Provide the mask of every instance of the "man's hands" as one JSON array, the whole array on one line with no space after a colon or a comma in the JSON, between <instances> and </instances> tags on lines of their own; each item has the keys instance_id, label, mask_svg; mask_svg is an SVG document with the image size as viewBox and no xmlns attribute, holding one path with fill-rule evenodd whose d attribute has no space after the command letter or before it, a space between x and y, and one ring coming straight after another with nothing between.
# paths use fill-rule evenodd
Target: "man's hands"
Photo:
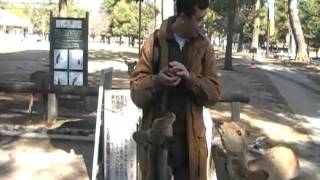
<instances>
[{"instance_id":1,"label":"man's hands","mask_svg":"<svg viewBox=\"0 0 320 180\"><path fill-rule=\"evenodd\" d=\"M163 69L159 72L159 80L162 85L166 86L173 87L179 84L181 80L181 78L172 73L171 72L170 68L167 67Z\"/></svg>"},{"instance_id":2,"label":"man's hands","mask_svg":"<svg viewBox=\"0 0 320 180\"><path fill-rule=\"evenodd\" d=\"M163 69L159 72L159 79L161 84L165 86L173 87L179 84L182 78L183 79L188 79L189 77L189 73L185 66L179 62L175 61L173 61L169 63L169 66Z\"/></svg>"},{"instance_id":3,"label":"man's hands","mask_svg":"<svg viewBox=\"0 0 320 180\"><path fill-rule=\"evenodd\" d=\"M190 75L189 72L186 68L182 63L175 61L173 61L169 63L169 67L175 72L175 75L183 79L188 79Z\"/></svg>"}]
</instances>

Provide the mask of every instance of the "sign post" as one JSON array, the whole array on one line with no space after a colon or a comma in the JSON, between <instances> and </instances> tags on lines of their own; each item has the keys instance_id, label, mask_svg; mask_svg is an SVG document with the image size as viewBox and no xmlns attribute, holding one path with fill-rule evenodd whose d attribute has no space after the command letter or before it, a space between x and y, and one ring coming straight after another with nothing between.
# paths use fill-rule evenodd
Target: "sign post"
<instances>
[{"instance_id":1,"label":"sign post","mask_svg":"<svg viewBox=\"0 0 320 180\"><path fill-rule=\"evenodd\" d=\"M51 11L50 16L50 71L50 77L51 87L56 86L88 86L88 19L89 15L87 11L85 18L75 18L55 17L54 18ZM48 120L53 120L57 118L58 110L58 102L55 94L49 94L48 101Z\"/></svg>"}]
</instances>

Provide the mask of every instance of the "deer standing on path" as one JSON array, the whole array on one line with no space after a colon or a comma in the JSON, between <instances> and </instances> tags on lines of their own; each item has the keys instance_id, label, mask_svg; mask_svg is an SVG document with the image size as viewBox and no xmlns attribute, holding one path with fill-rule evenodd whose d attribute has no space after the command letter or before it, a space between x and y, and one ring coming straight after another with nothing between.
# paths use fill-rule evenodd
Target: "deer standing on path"
<instances>
[{"instance_id":1,"label":"deer standing on path","mask_svg":"<svg viewBox=\"0 0 320 180\"><path fill-rule=\"evenodd\" d=\"M131 78L131 76L135 67L137 63L137 61L127 60L125 57L124 61L128 68L128 74Z\"/></svg>"},{"instance_id":2,"label":"deer standing on path","mask_svg":"<svg viewBox=\"0 0 320 180\"><path fill-rule=\"evenodd\" d=\"M49 86L49 73L45 71L34 71L30 76L30 82L31 82L35 83L38 88L41 89L47 89ZM48 98L48 94L46 93L42 93L40 98L39 109L39 113L42 114L44 119L46 118L47 106ZM29 107L29 111L30 115L32 115L34 107L34 98L36 94L37 93L32 93L30 98Z\"/></svg>"}]
</instances>

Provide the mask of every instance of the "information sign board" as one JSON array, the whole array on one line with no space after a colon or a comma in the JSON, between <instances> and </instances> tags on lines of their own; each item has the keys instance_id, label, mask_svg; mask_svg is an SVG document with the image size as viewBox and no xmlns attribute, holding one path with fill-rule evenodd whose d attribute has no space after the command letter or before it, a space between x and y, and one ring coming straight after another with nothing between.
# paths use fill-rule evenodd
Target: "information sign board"
<instances>
[{"instance_id":1,"label":"information sign board","mask_svg":"<svg viewBox=\"0 0 320 180\"><path fill-rule=\"evenodd\" d=\"M133 140L132 135L137 129L138 120L141 115L141 111L134 105L130 97L130 90L106 90L104 97L104 124L105 138L106 144L104 152L105 156L105 175L106 179L129 180L135 180L137 176L137 161L136 142Z\"/></svg>"},{"instance_id":2,"label":"information sign board","mask_svg":"<svg viewBox=\"0 0 320 180\"><path fill-rule=\"evenodd\" d=\"M86 13L86 18L70 18L54 17L50 16L50 68L52 83L55 86L85 86L88 84L88 80L87 76L88 72L87 68L88 52L88 13Z\"/></svg>"}]
</instances>

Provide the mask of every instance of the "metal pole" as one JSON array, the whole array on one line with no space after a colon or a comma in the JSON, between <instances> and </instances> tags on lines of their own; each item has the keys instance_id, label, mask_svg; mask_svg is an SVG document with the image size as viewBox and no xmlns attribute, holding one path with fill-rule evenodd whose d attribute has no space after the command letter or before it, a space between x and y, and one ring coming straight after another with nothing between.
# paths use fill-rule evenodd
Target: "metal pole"
<instances>
[{"instance_id":1,"label":"metal pole","mask_svg":"<svg viewBox=\"0 0 320 180\"><path fill-rule=\"evenodd\" d=\"M266 57L270 56L269 55L269 46L270 36L269 38L270 34L270 20L269 15L270 11L268 6L268 12L267 27L267 37L266 52Z\"/></svg>"},{"instance_id":2,"label":"metal pole","mask_svg":"<svg viewBox=\"0 0 320 180\"><path fill-rule=\"evenodd\" d=\"M138 44L139 49L138 47L139 54L138 52L140 58L141 44L141 0L139 0L139 22L138 20L139 25L138 29L139 33L138 34L138 42L139 46Z\"/></svg>"},{"instance_id":3,"label":"metal pole","mask_svg":"<svg viewBox=\"0 0 320 180\"><path fill-rule=\"evenodd\" d=\"M164 18L164 2L163 1L165 0L161 0L161 19L163 22Z\"/></svg>"}]
</instances>

